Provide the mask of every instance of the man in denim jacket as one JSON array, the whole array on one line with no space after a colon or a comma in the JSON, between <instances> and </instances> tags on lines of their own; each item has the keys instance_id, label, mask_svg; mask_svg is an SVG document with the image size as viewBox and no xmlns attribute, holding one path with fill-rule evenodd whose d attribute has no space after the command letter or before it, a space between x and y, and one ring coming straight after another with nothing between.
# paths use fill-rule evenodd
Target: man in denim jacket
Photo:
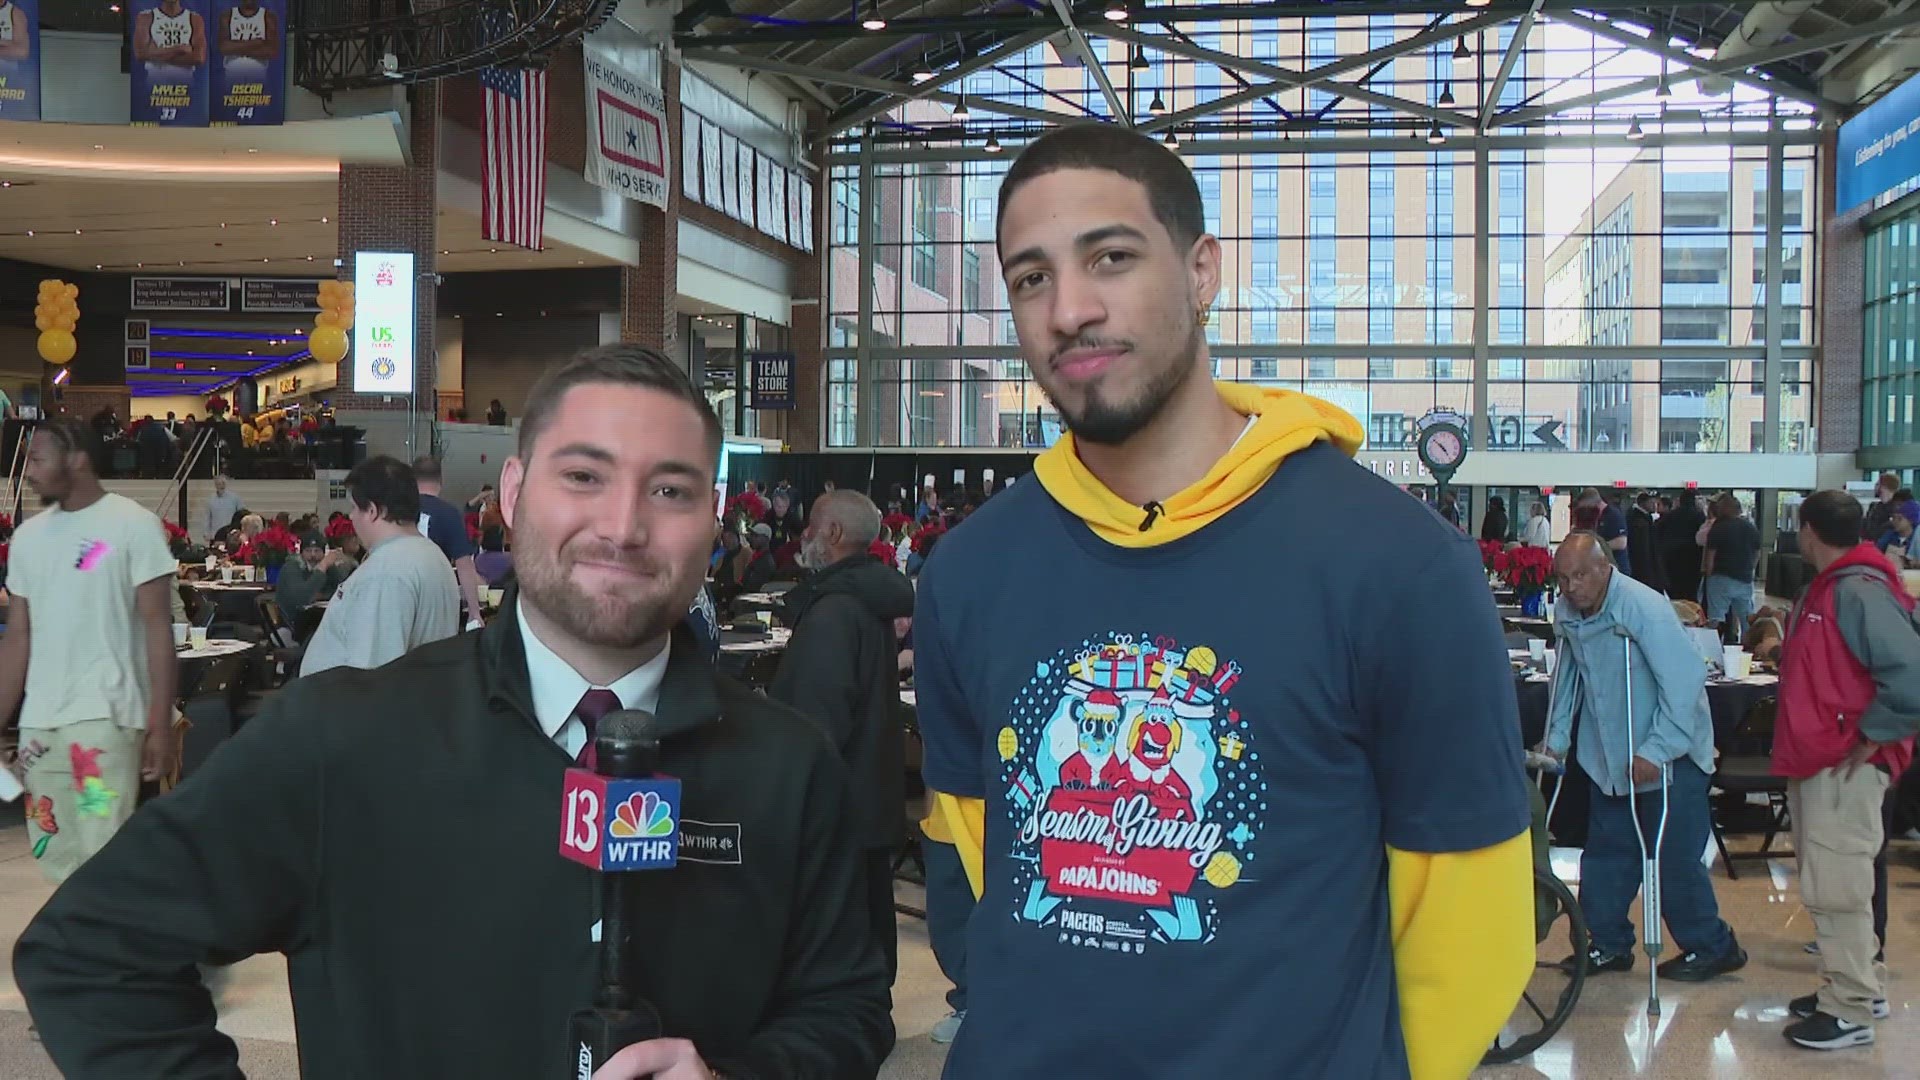
<instances>
[{"instance_id":1,"label":"man in denim jacket","mask_svg":"<svg viewBox=\"0 0 1920 1080\"><path fill-rule=\"evenodd\" d=\"M1640 843L1635 838L1629 789L1638 792L1638 818L1649 849L1653 845L1662 811L1661 767L1670 771L1669 815L1660 862L1663 916L1680 954L1660 965L1661 977L1694 983L1739 969L1748 958L1720 914L1702 854L1710 838L1708 786L1713 767L1713 730L1705 690L1706 667L1687 638L1667 598L1616 569L1605 542L1592 533L1574 533L1559 547L1553 566L1561 597L1556 608L1559 648L1545 750L1564 760L1579 717L1579 762L1591 784L1588 844L1582 855L1580 899L1590 931L1589 972L1628 971L1633 967L1634 928L1627 913L1641 885ZM1633 679L1631 728L1627 716L1627 678ZM1633 657L1630 677L1625 642L1630 640Z\"/></svg>"}]
</instances>

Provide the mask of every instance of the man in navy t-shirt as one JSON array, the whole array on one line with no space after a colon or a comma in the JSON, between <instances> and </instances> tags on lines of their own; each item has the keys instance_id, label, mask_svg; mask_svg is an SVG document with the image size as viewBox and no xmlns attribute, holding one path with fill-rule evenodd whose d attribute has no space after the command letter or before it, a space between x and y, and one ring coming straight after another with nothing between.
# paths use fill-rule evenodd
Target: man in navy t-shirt
<instances>
[{"instance_id":1,"label":"man in navy t-shirt","mask_svg":"<svg viewBox=\"0 0 1920 1080\"><path fill-rule=\"evenodd\" d=\"M420 491L419 531L441 549L455 569L467 610L466 629L473 630L483 626L480 596L481 579L474 564L475 547L468 533L464 517L458 509L440 497L442 474L439 462L430 456L422 456L415 459L412 466Z\"/></svg>"},{"instance_id":2,"label":"man in navy t-shirt","mask_svg":"<svg viewBox=\"0 0 1920 1080\"><path fill-rule=\"evenodd\" d=\"M1203 325L1220 283L1221 246L1205 232L1197 185L1178 156L1132 131L1093 124L1060 129L1031 144L1006 175L1000 193L999 250L1023 355L1072 433L1036 462L1034 483L1013 485L944 537L921 578L914 641L925 780L981 895L968 934L969 1010L945 1068L950 1080L1244 1076L1336 1080L1465 1077L1510 1015L1534 962L1529 816L1511 671L1476 546L1434 513L1350 460L1365 433L1346 412L1302 394L1211 381ZM1446 619L1446 633L1418 633L1412 611ZM1299 508L1338 504L1343 528Z\"/></svg>"}]
</instances>

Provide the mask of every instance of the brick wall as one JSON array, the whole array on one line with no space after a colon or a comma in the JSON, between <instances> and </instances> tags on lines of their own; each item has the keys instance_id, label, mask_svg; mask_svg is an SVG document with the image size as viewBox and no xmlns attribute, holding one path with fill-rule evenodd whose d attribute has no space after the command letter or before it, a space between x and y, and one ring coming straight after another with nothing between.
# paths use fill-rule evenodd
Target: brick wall
<instances>
[{"instance_id":1,"label":"brick wall","mask_svg":"<svg viewBox=\"0 0 1920 1080\"><path fill-rule=\"evenodd\" d=\"M417 275L432 275L436 268L436 205L437 149L441 86L436 83L420 83L411 85L410 164L401 167L341 166L337 223L339 274L344 280L353 278L353 253L358 250L412 251ZM431 363L435 340L436 289L429 280L416 288L415 392L420 408L430 415L436 412ZM357 395L345 392L333 395L334 407L344 410L406 410L410 404L405 398ZM352 386L352 355L339 364L338 386Z\"/></svg>"},{"instance_id":2,"label":"brick wall","mask_svg":"<svg viewBox=\"0 0 1920 1080\"><path fill-rule=\"evenodd\" d=\"M639 266L622 268L621 340L656 348L671 355L676 352L678 314L677 299L677 240L682 198L678 183L670 184L667 206L663 209L645 205L640 206ZM671 150L669 161L678 163L682 152L679 104L680 65L669 61L662 64L662 89L666 104L666 136Z\"/></svg>"},{"instance_id":3,"label":"brick wall","mask_svg":"<svg viewBox=\"0 0 1920 1080\"><path fill-rule=\"evenodd\" d=\"M1863 307L1865 238L1861 223L1871 207L1861 207L1846 215L1835 216L1835 134L1829 131L1819 152L1822 174L1820 184L1823 225L1820 248L1819 297L1817 312L1820 346L1815 415L1818 428L1818 451L1822 453L1853 453L1861 448L1861 403L1863 359Z\"/></svg>"},{"instance_id":4,"label":"brick wall","mask_svg":"<svg viewBox=\"0 0 1920 1080\"><path fill-rule=\"evenodd\" d=\"M824 419L827 378L824 351L826 338L827 298L822 271L827 229L828 188L824 144L815 150L814 163L820 166L813 189L812 221L814 225L816 254L801 254L795 261L792 281L791 342L795 357L795 410L789 415L786 442L796 452L816 452L824 446Z\"/></svg>"},{"instance_id":5,"label":"brick wall","mask_svg":"<svg viewBox=\"0 0 1920 1080\"><path fill-rule=\"evenodd\" d=\"M104 407L111 407L124 425L130 418L130 394L126 385L112 386L85 386L69 385L60 388L60 404L64 406L68 415L88 420Z\"/></svg>"}]
</instances>

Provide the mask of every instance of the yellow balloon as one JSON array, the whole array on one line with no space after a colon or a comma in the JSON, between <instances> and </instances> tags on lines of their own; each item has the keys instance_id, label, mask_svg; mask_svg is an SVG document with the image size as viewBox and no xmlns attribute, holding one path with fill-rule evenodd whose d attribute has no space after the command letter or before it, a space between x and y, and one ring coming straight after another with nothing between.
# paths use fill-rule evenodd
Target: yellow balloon
<instances>
[{"instance_id":1,"label":"yellow balloon","mask_svg":"<svg viewBox=\"0 0 1920 1080\"><path fill-rule=\"evenodd\" d=\"M77 318L79 314L79 309L74 303L68 301L59 306L57 313L59 316L69 318Z\"/></svg>"},{"instance_id":2,"label":"yellow balloon","mask_svg":"<svg viewBox=\"0 0 1920 1080\"><path fill-rule=\"evenodd\" d=\"M322 362L335 363L344 358L348 350L349 340L345 331L337 326L320 325L308 337L308 348L314 357Z\"/></svg>"},{"instance_id":3,"label":"yellow balloon","mask_svg":"<svg viewBox=\"0 0 1920 1080\"><path fill-rule=\"evenodd\" d=\"M329 328L338 327L338 319L331 310L324 310L315 316L314 323L316 328Z\"/></svg>"},{"instance_id":4,"label":"yellow balloon","mask_svg":"<svg viewBox=\"0 0 1920 1080\"><path fill-rule=\"evenodd\" d=\"M53 324L49 318L43 315L36 315L35 322L35 328L39 331L45 331L53 328Z\"/></svg>"},{"instance_id":5,"label":"yellow balloon","mask_svg":"<svg viewBox=\"0 0 1920 1080\"><path fill-rule=\"evenodd\" d=\"M79 290L77 284L68 283L63 286L63 294L68 300L76 299L79 294Z\"/></svg>"},{"instance_id":6,"label":"yellow balloon","mask_svg":"<svg viewBox=\"0 0 1920 1080\"><path fill-rule=\"evenodd\" d=\"M34 314L38 317L51 317L58 311L54 305L42 302L35 305Z\"/></svg>"},{"instance_id":7,"label":"yellow balloon","mask_svg":"<svg viewBox=\"0 0 1920 1080\"><path fill-rule=\"evenodd\" d=\"M38 292L39 296L46 299L52 299L64 294L60 282L50 280L41 283Z\"/></svg>"},{"instance_id":8,"label":"yellow balloon","mask_svg":"<svg viewBox=\"0 0 1920 1080\"><path fill-rule=\"evenodd\" d=\"M67 363L74 356L77 346L76 340L70 331L62 329L51 329L42 333L38 339L37 345L40 356L48 362L58 365Z\"/></svg>"}]
</instances>

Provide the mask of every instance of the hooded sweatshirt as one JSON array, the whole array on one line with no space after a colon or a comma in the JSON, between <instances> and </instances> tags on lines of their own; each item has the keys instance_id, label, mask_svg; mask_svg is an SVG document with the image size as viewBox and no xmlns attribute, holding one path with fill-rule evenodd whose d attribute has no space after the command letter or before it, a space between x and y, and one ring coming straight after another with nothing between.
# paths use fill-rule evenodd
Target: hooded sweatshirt
<instances>
[{"instance_id":1,"label":"hooded sweatshirt","mask_svg":"<svg viewBox=\"0 0 1920 1080\"><path fill-rule=\"evenodd\" d=\"M892 620L913 614L914 586L901 572L863 552L824 568L785 595L777 614L794 632L768 690L771 697L810 717L827 731L854 779L852 807L866 849L896 849L905 839L903 749L895 712L899 704L897 654Z\"/></svg>"},{"instance_id":2,"label":"hooded sweatshirt","mask_svg":"<svg viewBox=\"0 0 1920 1080\"><path fill-rule=\"evenodd\" d=\"M914 632L918 715L926 747L924 773L981 901L969 928L969 1015L947 1064L947 1077L1247 1075L1353 1079L1466 1077L1506 1018L1533 968L1531 859L1517 711L1500 629L1475 545L1422 505L1349 460L1364 433L1342 410L1300 394L1218 383L1220 395L1253 423L1208 475L1147 513L1108 490L1080 461L1070 435L1035 463L1039 484L1014 484L947 536L922 577ZM1446 636L1408 633L1408 611L1448 610L1456 621ZM1074 1016L1150 1016L1151 1026L1095 1036ZM1303 508L1338 502L1345 527L1335 531Z\"/></svg>"}]
</instances>

